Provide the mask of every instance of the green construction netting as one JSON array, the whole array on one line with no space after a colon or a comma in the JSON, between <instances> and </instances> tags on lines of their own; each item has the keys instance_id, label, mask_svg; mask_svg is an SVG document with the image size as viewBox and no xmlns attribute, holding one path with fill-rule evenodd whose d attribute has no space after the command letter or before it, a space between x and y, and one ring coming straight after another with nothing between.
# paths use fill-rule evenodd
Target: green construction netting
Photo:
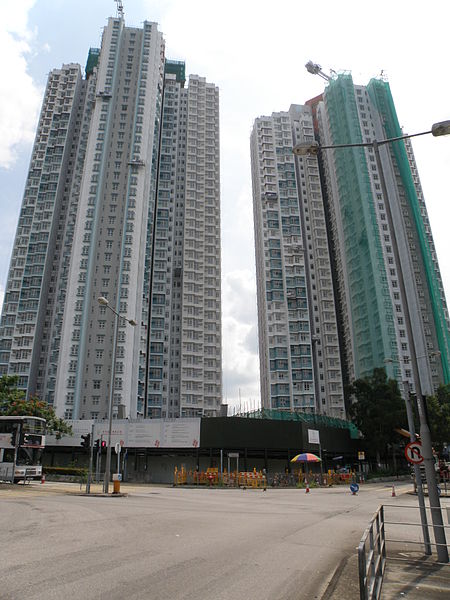
<instances>
[{"instance_id":1,"label":"green construction netting","mask_svg":"<svg viewBox=\"0 0 450 600\"><path fill-rule=\"evenodd\" d=\"M421 254L425 269L427 283L432 309L443 370L444 380L446 384L450 383L450 367L449 363L450 355L450 333L445 313L445 308L441 298L442 290L440 285L437 271L438 267L433 260L424 222L421 213L421 208L417 195L404 142L400 141L390 144L400 173L408 202L411 208L419 241ZM388 82L372 78L367 88L372 99L382 116L383 120L386 138L396 137L403 135L397 116L392 96Z\"/></svg>"},{"instance_id":2,"label":"green construction netting","mask_svg":"<svg viewBox=\"0 0 450 600\"><path fill-rule=\"evenodd\" d=\"M182 61L178 61L166 59L165 64L165 73L173 74L176 75L176 80L184 86L186 80L185 69L185 63Z\"/></svg>"},{"instance_id":3,"label":"green construction netting","mask_svg":"<svg viewBox=\"0 0 450 600\"><path fill-rule=\"evenodd\" d=\"M321 426L342 429L349 429L350 431L351 438L356 439L360 436L356 427L352 422L327 416L302 412L294 412L271 409L259 409L261 410L252 411L247 413L234 415L237 417L241 417L259 419L266 419L292 421L298 421Z\"/></svg>"},{"instance_id":4,"label":"green construction netting","mask_svg":"<svg viewBox=\"0 0 450 600\"><path fill-rule=\"evenodd\" d=\"M97 66L100 54L100 48L95 48L91 47L89 51L85 69L86 75L87 77L91 75L92 74L95 67Z\"/></svg>"},{"instance_id":5,"label":"green construction netting","mask_svg":"<svg viewBox=\"0 0 450 600\"><path fill-rule=\"evenodd\" d=\"M355 378L363 377L371 373L375 367L382 365L385 357L395 355L397 351L393 313L375 208L375 200L372 193L365 148L357 148L338 149L334 151L334 162L339 193L339 210L341 215L343 236L342 244L347 273L350 310L352 319ZM359 120L358 110L352 78L350 74L343 74L330 81L325 93L326 104L333 144L359 143L363 141Z\"/></svg>"}]
</instances>

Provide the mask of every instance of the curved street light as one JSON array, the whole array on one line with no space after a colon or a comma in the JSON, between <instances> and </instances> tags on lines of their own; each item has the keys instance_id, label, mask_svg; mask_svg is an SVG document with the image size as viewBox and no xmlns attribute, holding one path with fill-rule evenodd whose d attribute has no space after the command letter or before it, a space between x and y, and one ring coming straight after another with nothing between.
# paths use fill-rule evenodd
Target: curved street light
<instances>
[{"instance_id":1,"label":"curved street light","mask_svg":"<svg viewBox=\"0 0 450 600\"><path fill-rule=\"evenodd\" d=\"M379 146L398 141L424 135L431 134L435 137L450 135L450 120L445 120L447 121L438 122L432 125L431 129L427 131L414 134L409 134L378 141L374 140L370 142L364 142L344 144L328 145L321 145L316 141L306 142L302 142L293 147L293 152L295 156L317 155L322 150L342 148L361 147L372 147Z\"/></svg>"},{"instance_id":2,"label":"curved street light","mask_svg":"<svg viewBox=\"0 0 450 600\"><path fill-rule=\"evenodd\" d=\"M443 563L449 563L449 558L436 478L432 448L431 435L426 416L426 399L422 394L418 366L418 357L416 353L412 328L409 304L405 301L405 323L410 344L411 358L416 395L416 399L420 422L420 432L431 514L438 560ZM401 265L397 238L391 210L391 204L387 189L384 172L379 151L379 146L402 140L424 135L431 134L436 137L450 134L450 120L434 123L429 131L399 136L378 141L352 143L348 144L325 145L321 146L317 141L299 143L293 149L293 154L297 156L317 155L322 150L358 147L369 147L373 148L380 178L381 189L385 200L386 214L391 236L392 247L396 263ZM405 283L402 270L398 268L398 279L402 297L406 299Z\"/></svg>"},{"instance_id":3,"label":"curved street light","mask_svg":"<svg viewBox=\"0 0 450 600\"><path fill-rule=\"evenodd\" d=\"M98 304L109 309L115 316L115 321L113 337L112 362L111 370L110 391L108 407L108 430L107 449L103 490L105 494L109 494L109 483L111 459L111 447L112 425L113 408L115 381L116 358L118 335L117 336L119 320L121 319L133 327L137 324L135 320L125 317L111 307L107 298L102 296L98 298Z\"/></svg>"}]
</instances>

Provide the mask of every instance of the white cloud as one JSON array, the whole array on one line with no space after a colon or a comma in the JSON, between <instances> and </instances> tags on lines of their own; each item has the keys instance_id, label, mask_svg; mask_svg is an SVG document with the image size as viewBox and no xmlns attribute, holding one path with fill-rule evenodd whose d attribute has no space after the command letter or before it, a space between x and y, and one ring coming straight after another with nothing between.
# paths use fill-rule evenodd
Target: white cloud
<instances>
[{"instance_id":1,"label":"white cloud","mask_svg":"<svg viewBox=\"0 0 450 600\"><path fill-rule=\"evenodd\" d=\"M259 404L259 361L257 349L256 302L256 286L254 273L249 270L236 270L225 275L223 281L223 315L222 319L223 339L223 380L224 400L232 407L239 407L239 403L249 406Z\"/></svg>"},{"instance_id":2,"label":"white cloud","mask_svg":"<svg viewBox=\"0 0 450 600\"><path fill-rule=\"evenodd\" d=\"M37 117L41 100L42 92L34 83L27 70L27 58L31 52L31 47L34 37L34 32L30 30L27 24L28 14L33 5L35 0L24 0L20 2L10 3L7 10L3 12L0 22L0 54L3 58L2 65L2 76L0 80L0 96L2 100L2 109L0 113L0 167L10 168L14 165L20 145L31 144L34 138Z\"/></svg>"}]
</instances>

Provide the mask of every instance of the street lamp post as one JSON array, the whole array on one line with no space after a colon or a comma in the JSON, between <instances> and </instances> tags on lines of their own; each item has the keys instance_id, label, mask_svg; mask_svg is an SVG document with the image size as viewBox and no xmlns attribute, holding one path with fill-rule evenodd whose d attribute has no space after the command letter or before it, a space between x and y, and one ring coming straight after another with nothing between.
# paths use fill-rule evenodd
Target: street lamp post
<instances>
[{"instance_id":1,"label":"street lamp post","mask_svg":"<svg viewBox=\"0 0 450 600\"><path fill-rule=\"evenodd\" d=\"M431 130L415 134L405 135L378 141L352 143L320 146L317 142L306 142L296 145L293 149L293 153L297 156L304 156L310 154L317 155L320 150L357 147L371 147L374 152L379 173L381 188L385 199L386 213L395 260L399 266L398 273L398 280L402 297L405 299L405 322L408 338L410 342L411 359L420 424L420 431L432 521L437 552L439 562L448 563L449 559L434 465L430 432L426 417L424 399L422 394L418 369L418 363L412 330L410 310L406 297L405 284L402 270L400 266L398 243L391 210L390 199L388 195L384 172L379 151L379 146L410 138L428 134L439 136L450 134L450 120L433 124Z\"/></svg>"},{"instance_id":2,"label":"street lamp post","mask_svg":"<svg viewBox=\"0 0 450 600\"><path fill-rule=\"evenodd\" d=\"M111 310L114 315L115 320L113 336L112 361L111 371L110 390L108 409L108 428L107 449L105 471L103 490L105 494L109 494L109 483L111 459L111 443L112 429L113 407L115 383L116 355L117 350L118 332L119 320L121 319L134 327L136 326L136 322L121 315L114 309L110 306L109 302L105 297L101 296L98 300L99 305L103 306Z\"/></svg>"}]
</instances>

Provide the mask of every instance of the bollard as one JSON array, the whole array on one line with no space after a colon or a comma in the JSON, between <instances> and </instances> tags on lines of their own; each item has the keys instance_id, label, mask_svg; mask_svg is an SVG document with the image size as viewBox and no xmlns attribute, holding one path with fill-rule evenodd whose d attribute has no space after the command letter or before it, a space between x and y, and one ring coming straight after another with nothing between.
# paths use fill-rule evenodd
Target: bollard
<instances>
[{"instance_id":1,"label":"bollard","mask_svg":"<svg viewBox=\"0 0 450 600\"><path fill-rule=\"evenodd\" d=\"M310 491L309 484L307 480L306 482L306 486L305 493L309 493Z\"/></svg>"},{"instance_id":2,"label":"bollard","mask_svg":"<svg viewBox=\"0 0 450 600\"><path fill-rule=\"evenodd\" d=\"M392 487L392 491L391 495L392 497L396 497L395 486L393 483Z\"/></svg>"},{"instance_id":3,"label":"bollard","mask_svg":"<svg viewBox=\"0 0 450 600\"><path fill-rule=\"evenodd\" d=\"M121 474L113 474L113 494L119 494L120 492L120 490Z\"/></svg>"},{"instance_id":4,"label":"bollard","mask_svg":"<svg viewBox=\"0 0 450 600\"><path fill-rule=\"evenodd\" d=\"M41 484L45 484L45 474L43 473L41 477Z\"/></svg>"}]
</instances>

